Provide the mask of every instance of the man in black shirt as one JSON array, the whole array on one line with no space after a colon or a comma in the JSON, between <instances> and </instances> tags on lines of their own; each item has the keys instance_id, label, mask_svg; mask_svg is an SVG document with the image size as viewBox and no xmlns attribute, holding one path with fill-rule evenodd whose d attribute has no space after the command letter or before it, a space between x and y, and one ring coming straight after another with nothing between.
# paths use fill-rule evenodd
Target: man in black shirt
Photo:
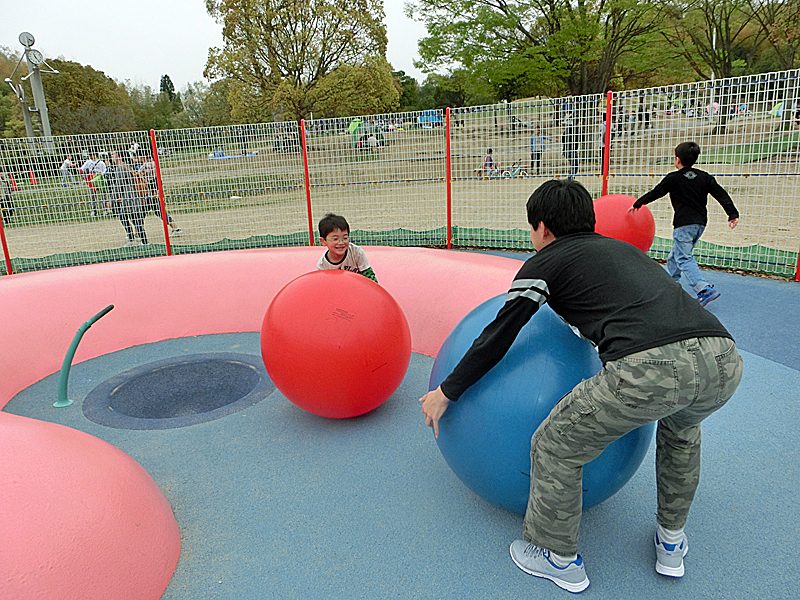
<instances>
[{"instance_id":1,"label":"man in black shirt","mask_svg":"<svg viewBox=\"0 0 800 600\"><path fill-rule=\"evenodd\" d=\"M738 224L739 214L727 192L717 183L713 176L693 167L701 151L697 143L692 141L679 144L675 149L675 167L677 171L669 174L651 191L638 199L629 211L633 211L669 193L674 212L673 227L674 246L667 259L667 269L674 279L680 283L681 273L685 274L697 294L698 301L704 306L719 297L719 293L703 276L692 253L704 230L707 223L707 197L710 193L720 204L728 215L730 228L734 228Z\"/></svg>"},{"instance_id":2,"label":"man in black shirt","mask_svg":"<svg viewBox=\"0 0 800 600\"><path fill-rule=\"evenodd\" d=\"M437 437L439 420L449 406L503 358L522 328L545 301L577 332L597 347L604 367L595 377L582 382L561 400L534 433L531 448L531 486L522 539L511 544L511 558L524 572L548 579L570 592L581 592L590 584L577 549L581 507L583 465L597 457L606 446L633 429L656 420L658 510L655 537L657 573L678 578L684 574L683 558L688 550L684 527L699 479L701 421L728 402L742 377L742 363L731 336L718 320L682 289L660 265L632 245L595 234L593 201L583 186L573 180L552 180L539 187L528 200L527 209L535 255L525 262L515 278L503 307L440 387L420 398L427 425L432 426Z\"/></svg>"}]
</instances>

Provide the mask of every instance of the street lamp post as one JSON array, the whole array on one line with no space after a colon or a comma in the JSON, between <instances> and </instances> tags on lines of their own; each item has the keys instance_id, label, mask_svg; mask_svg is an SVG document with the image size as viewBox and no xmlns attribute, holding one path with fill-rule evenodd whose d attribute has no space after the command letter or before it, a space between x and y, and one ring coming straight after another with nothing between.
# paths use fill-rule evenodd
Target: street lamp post
<instances>
[{"instance_id":1,"label":"street lamp post","mask_svg":"<svg viewBox=\"0 0 800 600\"><path fill-rule=\"evenodd\" d=\"M19 41L26 48L11 77L5 79L21 102L27 137L32 138L36 137L36 132L33 127L33 121L31 113L37 114L41 133L45 140L45 149L49 152L53 152L54 148L47 107L43 87L40 65L45 65L49 68L49 72L57 74L58 72L47 65L44 56L39 50L32 48L35 41L33 35L27 32L22 32L19 37ZM35 107L30 107L21 84L14 85L13 78L23 59L27 62L29 74L22 81L30 79L31 88Z\"/></svg>"}]
</instances>

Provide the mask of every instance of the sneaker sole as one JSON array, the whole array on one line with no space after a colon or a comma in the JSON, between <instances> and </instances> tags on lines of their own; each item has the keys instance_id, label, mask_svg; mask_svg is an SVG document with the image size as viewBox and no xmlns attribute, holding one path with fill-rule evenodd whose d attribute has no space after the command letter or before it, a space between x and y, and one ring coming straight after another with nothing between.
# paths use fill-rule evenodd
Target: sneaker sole
<instances>
[{"instance_id":1,"label":"sneaker sole","mask_svg":"<svg viewBox=\"0 0 800 600\"><path fill-rule=\"evenodd\" d=\"M572 593L580 593L589 587L590 582L587 576L584 581L577 583L573 583L567 582L544 573L536 572L530 570L526 568L517 561L513 553L509 550L512 560L519 569L530 575L549 580L561 588Z\"/></svg>"}]
</instances>

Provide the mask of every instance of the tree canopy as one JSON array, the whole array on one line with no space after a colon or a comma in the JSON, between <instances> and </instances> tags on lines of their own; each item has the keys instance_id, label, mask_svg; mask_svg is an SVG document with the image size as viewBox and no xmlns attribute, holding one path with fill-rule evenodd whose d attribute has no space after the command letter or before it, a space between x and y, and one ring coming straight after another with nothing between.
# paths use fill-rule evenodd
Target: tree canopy
<instances>
[{"instance_id":1,"label":"tree canopy","mask_svg":"<svg viewBox=\"0 0 800 600\"><path fill-rule=\"evenodd\" d=\"M407 6L407 13L425 23L429 35L420 42L420 66L427 71L454 65L463 67L493 87L501 100L524 95L552 94L560 88L574 95L606 91L621 57L638 50L637 39L657 26L660 9L658 4L631 0L420 0Z\"/></svg>"},{"instance_id":2,"label":"tree canopy","mask_svg":"<svg viewBox=\"0 0 800 600\"><path fill-rule=\"evenodd\" d=\"M468 97L479 97L489 92L495 101L529 96L598 93L613 89L667 84L795 68L800 47L800 0L656 0L648 3L631 0L416 0L406 6L406 14L425 24L429 35L421 40L419 67L429 74L444 71L466 77Z\"/></svg>"},{"instance_id":3,"label":"tree canopy","mask_svg":"<svg viewBox=\"0 0 800 600\"><path fill-rule=\"evenodd\" d=\"M50 59L49 63L59 74L43 74L44 90L52 133L59 135L69 135L83 133L94 133L133 130L135 123L131 101L126 89L102 72L97 71L90 66L84 66L74 62L56 59Z\"/></svg>"},{"instance_id":4,"label":"tree canopy","mask_svg":"<svg viewBox=\"0 0 800 600\"><path fill-rule=\"evenodd\" d=\"M196 82L188 84L182 96L182 104L183 110L172 118L172 126L179 128L187 128L225 126L233 124L231 116L231 108L228 98L228 80L222 80L209 85L203 82Z\"/></svg>"},{"instance_id":5,"label":"tree canopy","mask_svg":"<svg viewBox=\"0 0 800 600\"><path fill-rule=\"evenodd\" d=\"M271 120L308 118L313 112L326 113L336 106L340 111L350 98L363 106L372 106L380 110L396 109L399 93L391 78L391 70L385 60L387 41L382 0L206 0L207 11L223 25L224 47L210 49L205 74L210 79L228 79L230 83L230 101L235 118L255 122Z\"/></svg>"}]
</instances>

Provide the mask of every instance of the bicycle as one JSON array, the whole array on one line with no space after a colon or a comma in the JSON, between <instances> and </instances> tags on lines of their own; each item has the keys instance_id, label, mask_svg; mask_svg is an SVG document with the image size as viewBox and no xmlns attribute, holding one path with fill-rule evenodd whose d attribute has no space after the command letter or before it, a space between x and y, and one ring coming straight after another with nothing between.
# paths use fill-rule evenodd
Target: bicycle
<instances>
[{"instance_id":1,"label":"bicycle","mask_svg":"<svg viewBox=\"0 0 800 600\"><path fill-rule=\"evenodd\" d=\"M515 177L524 178L528 176L528 173L522 168L521 161L517 161L512 164L512 169L510 170L503 171L502 176L504 178L508 178Z\"/></svg>"},{"instance_id":2,"label":"bicycle","mask_svg":"<svg viewBox=\"0 0 800 600\"><path fill-rule=\"evenodd\" d=\"M480 179L496 179L504 177L504 172L500 170L501 169L493 164L490 168L483 168L475 169L475 172Z\"/></svg>"}]
</instances>

